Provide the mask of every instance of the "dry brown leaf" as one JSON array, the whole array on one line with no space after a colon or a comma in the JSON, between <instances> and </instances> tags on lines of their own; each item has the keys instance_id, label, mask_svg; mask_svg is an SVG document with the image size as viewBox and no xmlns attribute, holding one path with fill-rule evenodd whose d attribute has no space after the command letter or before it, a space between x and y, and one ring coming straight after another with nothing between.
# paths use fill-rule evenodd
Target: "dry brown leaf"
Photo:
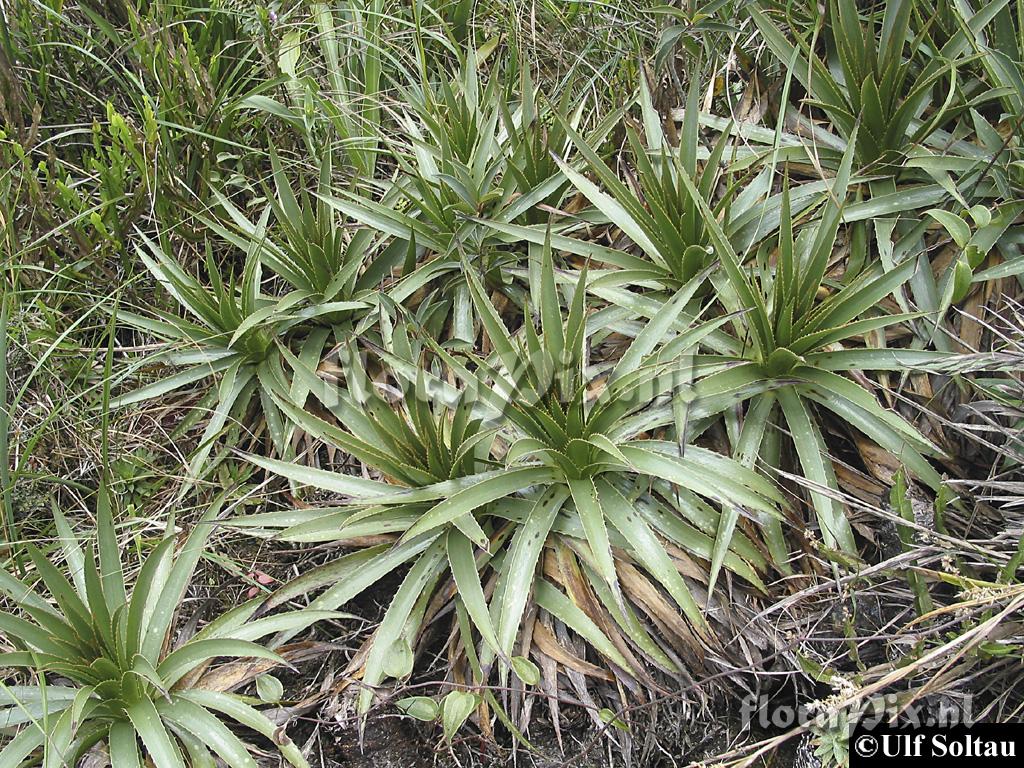
<instances>
[{"instance_id":1,"label":"dry brown leaf","mask_svg":"<svg viewBox=\"0 0 1024 768\"><path fill-rule=\"evenodd\" d=\"M872 506L877 506L881 500L885 498L888 492L885 486L873 480L864 474L852 469L842 462L833 462L833 468L841 489L852 496Z\"/></svg>"},{"instance_id":2,"label":"dry brown leaf","mask_svg":"<svg viewBox=\"0 0 1024 768\"><path fill-rule=\"evenodd\" d=\"M636 601L645 612L663 628L676 637L678 641L671 645L686 656L688 665L695 666L704 660L705 645L691 626L674 606L668 603L650 581L637 569L630 565L620 564L619 575L624 588ZM705 637L707 632L700 632L701 637Z\"/></svg>"},{"instance_id":3,"label":"dry brown leaf","mask_svg":"<svg viewBox=\"0 0 1024 768\"><path fill-rule=\"evenodd\" d=\"M670 541L662 540L662 543L669 554L672 558L677 569L681 575L685 577L704 584L708 581L709 571L703 567L688 553Z\"/></svg>"},{"instance_id":4,"label":"dry brown leaf","mask_svg":"<svg viewBox=\"0 0 1024 768\"><path fill-rule=\"evenodd\" d=\"M196 680L191 676L185 677L177 687L182 688L194 687L221 692L226 692L234 690L277 667L279 663L269 659L241 659L218 666L202 675ZM276 651L287 662L293 664L320 656L332 649L330 644L311 641L305 641L284 646ZM196 671L201 673L205 667Z\"/></svg>"},{"instance_id":5,"label":"dry brown leaf","mask_svg":"<svg viewBox=\"0 0 1024 768\"><path fill-rule=\"evenodd\" d=\"M867 439L855 434L855 444L863 462L873 477L887 485L891 485L896 472L903 468L896 456Z\"/></svg>"},{"instance_id":6,"label":"dry brown leaf","mask_svg":"<svg viewBox=\"0 0 1024 768\"><path fill-rule=\"evenodd\" d=\"M546 696L552 724L560 752L564 751L560 722L557 679L557 672L558 666L556 661L548 655L538 652L534 654L541 669L541 677L540 688ZM536 634L536 628L533 633Z\"/></svg>"},{"instance_id":7,"label":"dry brown leaf","mask_svg":"<svg viewBox=\"0 0 1024 768\"><path fill-rule=\"evenodd\" d=\"M541 654L556 663L591 677L609 681L613 680L613 676L605 670L579 658L562 647L544 623L537 621L533 630L533 638L535 649Z\"/></svg>"}]
</instances>

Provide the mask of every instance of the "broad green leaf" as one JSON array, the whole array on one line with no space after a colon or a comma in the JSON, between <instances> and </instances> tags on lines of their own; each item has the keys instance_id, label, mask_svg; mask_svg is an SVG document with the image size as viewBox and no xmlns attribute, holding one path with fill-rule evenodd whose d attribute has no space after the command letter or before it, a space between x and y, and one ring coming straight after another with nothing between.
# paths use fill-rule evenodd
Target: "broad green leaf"
<instances>
[{"instance_id":1,"label":"broad green leaf","mask_svg":"<svg viewBox=\"0 0 1024 768\"><path fill-rule=\"evenodd\" d=\"M445 740L450 744L455 734L462 726L479 704L479 696L466 691L454 690L445 695L441 707L441 716Z\"/></svg>"},{"instance_id":2,"label":"broad green leaf","mask_svg":"<svg viewBox=\"0 0 1024 768\"><path fill-rule=\"evenodd\" d=\"M289 762L296 768L309 768L308 763L298 749L279 726L271 721L262 713L245 703L237 696L220 692L193 689L178 694L179 697L189 700L204 708L224 714L241 724L259 733L274 743Z\"/></svg>"},{"instance_id":3,"label":"broad green leaf","mask_svg":"<svg viewBox=\"0 0 1024 768\"><path fill-rule=\"evenodd\" d=\"M180 751L168 733L154 704L148 698L144 698L126 709L126 713L157 768L186 768Z\"/></svg>"},{"instance_id":4,"label":"broad green leaf","mask_svg":"<svg viewBox=\"0 0 1024 768\"><path fill-rule=\"evenodd\" d=\"M112 766L119 768L141 768L141 758L135 729L128 722L119 722L111 725L108 740L108 745Z\"/></svg>"},{"instance_id":5,"label":"broad green leaf","mask_svg":"<svg viewBox=\"0 0 1024 768\"><path fill-rule=\"evenodd\" d=\"M358 710L361 715L366 713L372 703L373 690L384 678L387 655L391 652L391 645L385 640L401 636L416 604L431 584L439 577L444 561L444 538L434 541L410 568L376 631L375 638L379 641L373 643L364 665L363 682L367 687L359 693Z\"/></svg>"},{"instance_id":6,"label":"broad green leaf","mask_svg":"<svg viewBox=\"0 0 1024 768\"><path fill-rule=\"evenodd\" d=\"M436 700L425 696L416 696L401 699L396 702L396 707L404 713L420 721L431 722L437 719L440 713L440 706Z\"/></svg>"},{"instance_id":7,"label":"broad green leaf","mask_svg":"<svg viewBox=\"0 0 1024 768\"><path fill-rule=\"evenodd\" d=\"M779 391L777 396L791 434L804 473L807 479L824 489L833 489L838 493L837 484L827 449L817 426L812 419L805 404L795 391L787 388ZM851 528L838 502L823 492L810 490L811 498L817 515L824 543L830 548L855 553L856 547Z\"/></svg>"},{"instance_id":8,"label":"broad green leaf","mask_svg":"<svg viewBox=\"0 0 1024 768\"><path fill-rule=\"evenodd\" d=\"M644 567L668 592L692 624L700 631L708 628L706 620L688 588L661 543L639 513L621 493L605 480L599 479L596 487L601 498L601 505L612 524L628 541L633 554Z\"/></svg>"},{"instance_id":9,"label":"broad green leaf","mask_svg":"<svg viewBox=\"0 0 1024 768\"><path fill-rule=\"evenodd\" d=\"M535 583L537 565L555 518L570 494L569 490L563 485L556 485L546 490L532 507L523 524L518 528L511 541L511 547L507 556L507 569L505 573L503 599L500 606L498 625L499 646L507 656L511 656L527 601Z\"/></svg>"},{"instance_id":10,"label":"broad green leaf","mask_svg":"<svg viewBox=\"0 0 1024 768\"><path fill-rule=\"evenodd\" d=\"M522 656L514 656L511 660L513 670L518 678L527 685L538 685L540 681L540 672L537 666L530 660Z\"/></svg>"},{"instance_id":11,"label":"broad green leaf","mask_svg":"<svg viewBox=\"0 0 1024 768\"><path fill-rule=\"evenodd\" d=\"M276 703L281 701L284 693L283 685L279 679L270 673L260 675L256 679L257 695L264 701L268 703Z\"/></svg>"},{"instance_id":12,"label":"broad green leaf","mask_svg":"<svg viewBox=\"0 0 1024 768\"><path fill-rule=\"evenodd\" d=\"M168 720L184 728L212 750L232 768L256 768L256 763L240 739L231 732L220 720L203 707L183 697L173 696L168 700L162 699L158 702L157 711ZM147 742L147 749L153 754Z\"/></svg>"},{"instance_id":13,"label":"broad green leaf","mask_svg":"<svg viewBox=\"0 0 1024 768\"><path fill-rule=\"evenodd\" d=\"M533 485L551 481L552 473L550 469L538 467L528 467L520 469L513 469L488 477L441 501L424 514L416 524L411 527L403 537L404 541L410 540L423 533L431 531L472 512L483 505L526 489ZM487 547L486 537L481 541L475 541L479 546Z\"/></svg>"},{"instance_id":14,"label":"broad green leaf","mask_svg":"<svg viewBox=\"0 0 1024 768\"><path fill-rule=\"evenodd\" d=\"M500 645L494 629L481 583L477 560L473 550L473 546L469 539L457 530L450 530L447 535L447 556L459 597L465 606L476 629L485 642L497 653L501 652Z\"/></svg>"},{"instance_id":15,"label":"broad green leaf","mask_svg":"<svg viewBox=\"0 0 1024 768\"><path fill-rule=\"evenodd\" d=\"M601 576L612 589L614 593L618 593L618 583L605 520L605 513L593 481L589 478L582 479L569 479L568 483L574 504L583 526L588 543L594 555L597 569Z\"/></svg>"}]
</instances>

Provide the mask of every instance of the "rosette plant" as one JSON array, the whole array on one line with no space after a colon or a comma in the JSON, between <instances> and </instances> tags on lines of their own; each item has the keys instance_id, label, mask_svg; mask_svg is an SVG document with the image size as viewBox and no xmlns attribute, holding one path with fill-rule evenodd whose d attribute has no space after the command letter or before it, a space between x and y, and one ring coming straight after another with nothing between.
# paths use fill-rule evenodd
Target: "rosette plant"
<instances>
[{"instance_id":1,"label":"rosette plant","mask_svg":"<svg viewBox=\"0 0 1024 768\"><path fill-rule=\"evenodd\" d=\"M750 465L759 454L774 464L770 451L760 451L768 433L777 429L791 437L804 477L826 490L810 492L825 545L856 554L852 531L838 499L840 495L817 415L822 410L830 411L903 462L914 476L938 489L941 479L924 455L938 456L941 452L904 418L883 406L871 391L841 373L852 370L900 370L923 367L943 359L940 353L917 349L872 348L864 342L872 333L916 319L921 313L890 313L882 303L912 277L918 262L909 258L886 272L881 263L871 264L845 285L827 278L836 247L853 159L852 144L827 195L818 221L805 225L795 236L787 189L784 193L779 236L762 244L755 267L746 269L692 181L683 179L693 199L702 207L716 252L721 258L723 275L717 286L719 299L731 311L737 345L731 353L701 358L691 415L697 424L745 401L746 415L736 440L736 450ZM768 521L772 548L777 560L783 555L782 530Z\"/></svg>"},{"instance_id":2,"label":"rosette plant","mask_svg":"<svg viewBox=\"0 0 1024 768\"><path fill-rule=\"evenodd\" d=\"M144 561L132 587L128 584L108 504L100 503L96 540L82 544L59 511L55 515L68 576L34 545L26 545L34 577L45 592L37 591L30 580L0 569L0 593L14 604L14 613L0 611L0 630L16 650L0 653L0 668L23 670L33 679L30 684L0 685L0 733L9 738L0 755L0 766L42 765L46 768L77 764L94 745L104 741L113 766L139 766L146 762L161 768L214 765L214 755L232 768L255 768L256 762L245 742L224 722L231 721L264 736L295 768L305 768L307 762L281 729L240 695L204 688L202 674L214 659L259 658L285 664L279 655L255 642L270 633L300 629L335 613L303 611L249 621L261 602L255 600L220 616L184 642L174 643L175 619L220 507L215 504L188 536L177 555L173 524Z\"/></svg>"},{"instance_id":3,"label":"rosette plant","mask_svg":"<svg viewBox=\"0 0 1024 768\"><path fill-rule=\"evenodd\" d=\"M682 174L696 180L697 188L717 214L728 216L735 196L730 192L716 201L716 192L726 178L723 156L729 144L729 133L724 131L704 161L699 161L700 147L697 77L689 91L678 146L672 146L655 109L646 83L642 81L636 103L640 105L643 133L642 138L632 122L625 123L631 173L624 182L598 151L608 131L600 129L585 137L578 129L577 116L568 117L563 108L552 109L554 124L566 139L551 149L549 162L596 209L579 215L579 223L559 222L553 233L551 223L478 218L478 222L501 236L501 241L511 243L527 242L538 248L549 242L559 250L613 267L609 273L590 275L602 285L601 298L616 301L615 288L656 285L674 291L705 270L714 260L702 213L680 182ZM578 234L580 227L590 229L594 223L609 224L617 228L636 245L639 254L593 242L591 237ZM565 159L572 147L578 151L582 161L575 166Z\"/></svg>"},{"instance_id":4,"label":"rosette plant","mask_svg":"<svg viewBox=\"0 0 1024 768\"><path fill-rule=\"evenodd\" d=\"M676 334L670 330L706 276L694 278L667 302L656 320L644 324L622 353L604 361L590 358L610 332L589 323L584 303L585 269L578 277L565 313L548 248L542 262L538 329L529 310L514 335L486 295L480 278L467 263L466 279L491 355L453 354L429 338L420 350L402 333L385 356L389 380L406 382L397 410L363 389L357 370L341 393L310 383L310 389L342 425L295 413L305 428L346 451L382 476L365 478L256 457L250 460L291 480L342 494L339 506L268 513L236 521L298 541L383 542L349 554L286 587L269 604L329 585L310 605L318 609L336 608L402 563L412 562L386 613L352 671L361 675L359 712L366 712L380 683L411 674L428 630L447 614L455 626L447 638L452 678L485 683L498 660L503 680L511 667L523 682L554 686L558 668L598 669L559 646L555 635L570 631L607 662L630 690L653 683L652 668L680 677L699 662L715 635L703 609L719 568L723 566L757 589L765 562L755 525L738 525L726 545L716 538L723 506L763 516L776 516L781 497L769 481L733 460L705 448L679 445L674 419L651 421L661 404L686 399L691 347L720 323L707 323ZM415 362L431 351L435 374Z\"/></svg>"},{"instance_id":5,"label":"rosette plant","mask_svg":"<svg viewBox=\"0 0 1024 768\"><path fill-rule=\"evenodd\" d=\"M678 147L672 147L665 135L645 82L641 82L639 102L643 119L644 142L633 127L627 123L626 133L635 167L632 188L624 183L582 136L566 123L565 128L599 185L564 161L558 161L562 172L595 208L639 247L649 264L620 271L617 276L619 282L654 281L677 289L706 269L714 259L703 213L682 185L680 179L684 175L693 180L702 197L718 216L728 211L733 195L727 194L716 200L716 192L723 179L722 159L729 140L728 131L722 133L704 163L699 163L698 89L700 78L694 77L689 89Z\"/></svg>"},{"instance_id":6,"label":"rosette plant","mask_svg":"<svg viewBox=\"0 0 1024 768\"><path fill-rule=\"evenodd\" d=\"M858 166L899 163L910 145L921 142L952 117L957 90L957 66L955 60L965 46L958 36L939 51L929 51L925 32L914 33L911 26L915 0L894 0L863 11L854 0L829 0L827 11L824 58L813 50L814 38L799 37L791 43L766 10L754 4L747 10L770 49L807 91L809 104L824 111L840 139L853 146ZM926 115L926 109L933 104L933 91L947 77L950 85L942 88L944 100Z\"/></svg>"},{"instance_id":7,"label":"rosette plant","mask_svg":"<svg viewBox=\"0 0 1024 768\"><path fill-rule=\"evenodd\" d=\"M259 255L266 237L267 215L263 216L248 247L240 280L233 274L225 280L209 249L205 258L209 286L187 272L167 251L167 246L142 237L144 245L137 248L140 257L153 276L182 309L182 315L154 309L147 315L119 310L118 319L165 342L161 349L140 359L139 365L167 366L172 372L156 381L113 399L112 406L119 407L160 397L212 379L190 416L177 428L179 434L205 415L209 415L189 467L192 477L200 476L216 441L231 419L243 420L256 401L276 450L285 452L289 428L269 394L272 382L285 377L278 345L294 325L316 314L313 307L301 305L309 297L296 291L284 297L267 296L261 292L262 266ZM327 334L322 332L310 339L309 351L319 353ZM364 305L346 302L339 309Z\"/></svg>"},{"instance_id":8,"label":"rosette plant","mask_svg":"<svg viewBox=\"0 0 1024 768\"><path fill-rule=\"evenodd\" d=\"M409 147L395 146L393 151L400 170L395 179L384 185L380 202L375 202L355 191L339 190L335 196L327 198L331 205L357 222L405 241L415 248L425 249L428 263L440 256L431 273L446 265L445 273L458 269L457 242L476 257L489 252L489 232L470 219L474 215L516 217L564 181L556 174L547 179L540 192L518 189L513 176L504 179L510 135L502 128L503 97L497 76L482 82L477 68L476 51L468 51L461 71L449 80L419 82L405 92L410 111L399 116L401 127L410 139Z\"/></svg>"},{"instance_id":9,"label":"rosette plant","mask_svg":"<svg viewBox=\"0 0 1024 768\"><path fill-rule=\"evenodd\" d=\"M315 195L301 189L296 192L276 151L271 147L270 157L274 189L267 191L267 211L273 215L273 226L267 226L267 218L253 223L224 193L214 192L231 225L209 218L206 222L226 240L246 252L256 250L262 263L292 288L278 307L267 311L294 322L314 320L326 325L349 327L361 320L376 303L376 289L393 267L401 266L406 249L376 247L373 230L350 227L323 198L331 190L333 165L330 153L325 153L320 168Z\"/></svg>"},{"instance_id":10,"label":"rosette plant","mask_svg":"<svg viewBox=\"0 0 1024 768\"><path fill-rule=\"evenodd\" d=\"M435 82L425 78L404 92L409 111L399 115L400 127L409 140L408 146L395 144L392 149L398 167L393 178L379 184L379 190L341 190L323 199L351 220L395 239L391 247L404 249L408 257L402 265L401 280L386 290L391 299L404 304L434 302L450 321L450 337L466 340L472 333L472 305L462 273L463 255L483 271L488 286L500 288L516 301L523 287L509 284L508 270L522 261L522 248L508 248L486 222L508 223L536 218L538 204L556 203L568 183L549 154L564 151L568 136L559 124L547 127L552 120L536 85L526 73L514 78L514 70L505 74L520 87L503 88L497 71L483 79L478 68L478 51L469 48L458 73ZM607 120L596 133L611 129Z\"/></svg>"}]
</instances>

